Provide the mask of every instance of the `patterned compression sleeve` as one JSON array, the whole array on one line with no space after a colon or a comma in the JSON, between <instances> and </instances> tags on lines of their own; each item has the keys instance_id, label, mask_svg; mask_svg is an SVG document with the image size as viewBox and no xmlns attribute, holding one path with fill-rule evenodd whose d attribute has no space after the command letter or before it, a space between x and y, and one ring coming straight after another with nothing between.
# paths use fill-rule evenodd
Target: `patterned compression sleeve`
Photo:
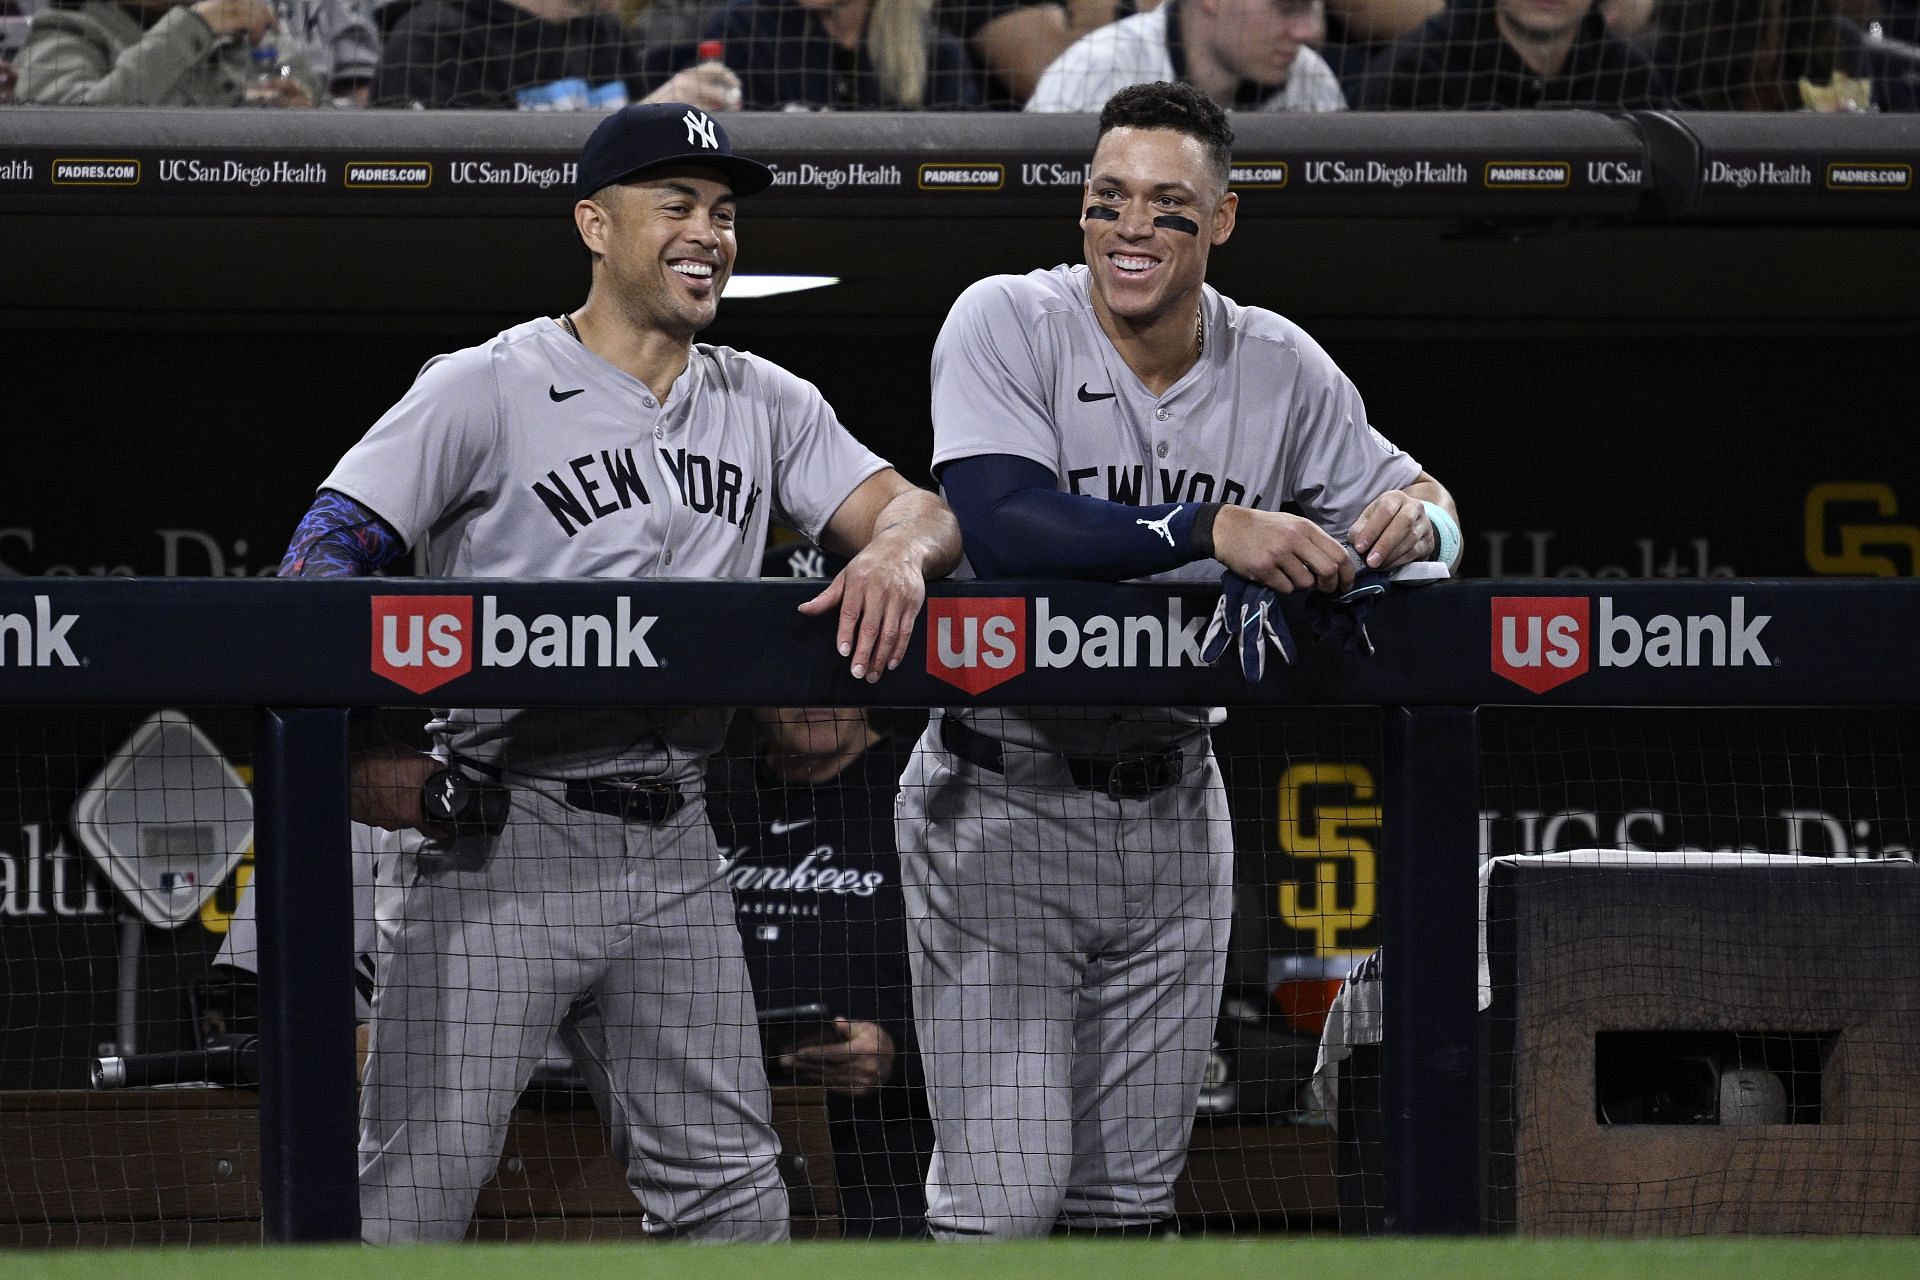
<instances>
[{"instance_id":1,"label":"patterned compression sleeve","mask_svg":"<svg viewBox=\"0 0 1920 1280\"><path fill-rule=\"evenodd\" d=\"M941 469L939 480L962 528L966 552L974 571L983 578L1032 576L1121 581L1167 570L1212 555L1211 528L1219 503L1191 503L1136 506L1057 490L1055 474L1042 464L1011 455L987 454L953 460Z\"/></svg>"},{"instance_id":2,"label":"patterned compression sleeve","mask_svg":"<svg viewBox=\"0 0 1920 1280\"><path fill-rule=\"evenodd\" d=\"M323 488L299 525L277 573L281 577L366 576L396 561L407 549L397 533L375 513L349 496Z\"/></svg>"}]
</instances>

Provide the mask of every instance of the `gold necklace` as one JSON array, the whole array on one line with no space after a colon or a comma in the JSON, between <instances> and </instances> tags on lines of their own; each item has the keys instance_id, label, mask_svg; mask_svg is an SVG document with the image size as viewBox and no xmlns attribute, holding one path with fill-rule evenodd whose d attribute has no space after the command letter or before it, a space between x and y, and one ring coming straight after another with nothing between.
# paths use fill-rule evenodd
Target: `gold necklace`
<instances>
[{"instance_id":1,"label":"gold necklace","mask_svg":"<svg viewBox=\"0 0 1920 1280\"><path fill-rule=\"evenodd\" d=\"M1205 333L1204 326L1204 307L1196 307L1196 364L1204 354Z\"/></svg>"}]
</instances>

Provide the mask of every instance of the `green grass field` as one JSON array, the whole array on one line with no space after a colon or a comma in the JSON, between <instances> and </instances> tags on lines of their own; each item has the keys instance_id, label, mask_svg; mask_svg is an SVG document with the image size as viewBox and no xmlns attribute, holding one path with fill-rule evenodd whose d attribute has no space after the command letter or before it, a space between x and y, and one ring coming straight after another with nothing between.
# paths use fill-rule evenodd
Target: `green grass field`
<instances>
[{"instance_id":1,"label":"green grass field","mask_svg":"<svg viewBox=\"0 0 1920 1280\"><path fill-rule=\"evenodd\" d=\"M599 1246L586 1245L413 1247L371 1251L357 1246L260 1249L206 1248L147 1250L18 1252L0 1257L0 1279L44 1277L66 1280L329 1280L357 1276L375 1280L643 1280L656 1276L685 1280L1386 1280L1818 1280L1841 1277L1893 1280L1920 1276L1920 1241L1722 1239L1680 1242L1516 1241L1274 1241L1048 1242L974 1246L811 1244L775 1247Z\"/></svg>"}]
</instances>

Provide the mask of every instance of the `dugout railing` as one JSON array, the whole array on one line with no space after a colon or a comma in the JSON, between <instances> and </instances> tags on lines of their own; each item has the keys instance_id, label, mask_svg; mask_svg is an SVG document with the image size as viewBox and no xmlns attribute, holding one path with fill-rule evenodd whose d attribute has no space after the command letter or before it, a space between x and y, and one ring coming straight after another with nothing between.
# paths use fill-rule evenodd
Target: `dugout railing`
<instances>
[{"instance_id":1,"label":"dugout railing","mask_svg":"<svg viewBox=\"0 0 1920 1280\"><path fill-rule=\"evenodd\" d=\"M1913 708L1920 698L1910 639L1920 628L1920 583L1875 581L1467 581L1389 594L1369 618L1374 655L1310 641L1311 629L1289 601L1302 656L1251 687L1232 664L1200 665L1198 641L1217 594L1207 589L1027 582L937 585L903 666L875 685L850 679L825 623L795 612L807 584L372 580L322 582L16 579L0 583L0 706L209 704L256 707L254 782L261 921L261 1186L266 1237L280 1242L357 1239L351 993L347 984L299 980L320 966L349 971L353 887L345 858L350 708L378 706L713 705L1181 704L1375 707L1380 708L1383 947L1400 957L1388 994L1381 1082L1390 1229L1411 1234L1470 1233L1483 1229L1482 1112L1476 1000L1479 707ZM504 618L536 621L604 618L608 644L563 646L552 666L505 662L486 634ZM411 666L383 657L378 635L386 618L423 628ZM957 638L998 618L992 665ZM1068 636L1112 635L1113 645L1085 647Z\"/></svg>"}]
</instances>

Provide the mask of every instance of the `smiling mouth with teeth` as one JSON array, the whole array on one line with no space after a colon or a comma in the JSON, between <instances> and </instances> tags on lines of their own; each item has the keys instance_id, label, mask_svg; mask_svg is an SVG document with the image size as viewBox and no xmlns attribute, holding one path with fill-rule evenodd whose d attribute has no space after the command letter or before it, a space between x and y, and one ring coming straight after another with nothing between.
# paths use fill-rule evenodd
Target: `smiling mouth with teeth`
<instances>
[{"instance_id":1,"label":"smiling mouth with teeth","mask_svg":"<svg viewBox=\"0 0 1920 1280\"><path fill-rule=\"evenodd\" d=\"M670 269L691 279L704 280L711 279L715 273L715 267L710 264L684 261L670 264Z\"/></svg>"},{"instance_id":2,"label":"smiling mouth with teeth","mask_svg":"<svg viewBox=\"0 0 1920 1280\"><path fill-rule=\"evenodd\" d=\"M1125 273L1136 274L1148 271L1159 264L1157 260L1149 258L1112 255L1109 259L1117 269Z\"/></svg>"}]
</instances>

